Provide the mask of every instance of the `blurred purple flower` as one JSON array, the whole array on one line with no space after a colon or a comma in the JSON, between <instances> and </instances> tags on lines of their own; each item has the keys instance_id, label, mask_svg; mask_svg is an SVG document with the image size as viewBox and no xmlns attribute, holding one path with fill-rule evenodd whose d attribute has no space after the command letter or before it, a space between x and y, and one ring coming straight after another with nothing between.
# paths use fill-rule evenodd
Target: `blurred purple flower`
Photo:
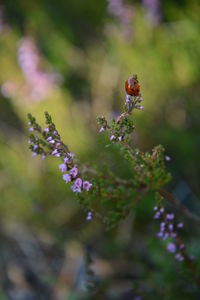
<instances>
[{"instance_id":1,"label":"blurred purple flower","mask_svg":"<svg viewBox=\"0 0 200 300\"><path fill-rule=\"evenodd\" d=\"M80 193L81 191L82 183L82 179L81 178L77 178L74 183L71 187L72 191L75 192Z\"/></svg>"},{"instance_id":2,"label":"blurred purple flower","mask_svg":"<svg viewBox=\"0 0 200 300\"><path fill-rule=\"evenodd\" d=\"M24 37L21 41L18 50L18 62L23 74L25 79L25 83L23 86L18 84L19 83L11 82L7 81L3 83L1 87L1 91L4 96L8 98L13 97L18 93L20 93L20 96L24 96L27 99L35 101L40 101L47 97L60 83L61 79L61 75L57 73L51 73L45 72L40 68L41 62L41 58L35 42L32 38L28 37ZM0 18L0 28L1 26L1 16Z\"/></svg>"},{"instance_id":3,"label":"blurred purple flower","mask_svg":"<svg viewBox=\"0 0 200 300\"><path fill-rule=\"evenodd\" d=\"M63 180L67 183L71 181L71 176L68 174L64 174L63 176Z\"/></svg>"},{"instance_id":4,"label":"blurred purple flower","mask_svg":"<svg viewBox=\"0 0 200 300\"><path fill-rule=\"evenodd\" d=\"M171 214L167 214L166 216L167 220L171 221L172 220L174 219L174 214L172 212Z\"/></svg>"},{"instance_id":5,"label":"blurred purple flower","mask_svg":"<svg viewBox=\"0 0 200 300\"><path fill-rule=\"evenodd\" d=\"M166 161L170 161L171 159L171 157L166 155L165 158Z\"/></svg>"},{"instance_id":6,"label":"blurred purple flower","mask_svg":"<svg viewBox=\"0 0 200 300\"><path fill-rule=\"evenodd\" d=\"M78 171L77 167L73 167L70 171L70 175L74 178L76 178L76 177L78 173Z\"/></svg>"},{"instance_id":7,"label":"blurred purple flower","mask_svg":"<svg viewBox=\"0 0 200 300\"><path fill-rule=\"evenodd\" d=\"M60 163L59 168L61 171L62 172L66 172L67 171L67 167L66 164L61 164Z\"/></svg>"},{"instance_id":8,"label":"blurred purple flower","mask_svg":"<svg viewBox=\"0 0 200 300\"><path fill-rule=\"evenodd\" d=\"M175 253L176 251L176 245L173 243L168 243L167 248L168 251L172 253Z\"/></svg>"},{"instance_id":9,"label":"blurred purple flower","mask_svg":"<svg viewBox=\"0 0 200 300\"><path fill-rule=\"evenodd\" d=\"M83 189L87 191L89 191L92 186L92 184L88 181L84 181L83 184Z\"/></svg>"},{"instance_id":10,"label":"blurred purple flower","mask_svg":"<svg viewBox=\"0 0 200 300\"><path fill-rule=\"evenodd\" d=\"M131 26L133 14L133 6L124 4L123 0L108 0L108 5L107 9L109 14L116 18L119 22L121 26L122 31L126 37L130 40L132 36L132 26Z\"/></svg>"},{"instance_id":11,"label":"blurred purple flower","mask_svg":"<svg viewBox=\"0 0 200 300\"><path fill-rule=\"evenodd\" d=\"M183 255L181 253L177 253L175 256L176 260L181 261L185 260L184 259Z\"/></svg>"},{"instance_id":12,"label":"blurred purple flower","mask_svg":"<svg viewBox=\"0 0 200 300\"><path fill-rule=\"evenodd\" d=\"M49 132L49 128L47 126L45 129L44 127L44 132L48 133Z\"/></svg>"},{"instance_id":13,"label":"blurred purple flower","mask_svg":"<svg viewBox=\"0 0 200 300\"><path fill-rule=\"evenodd\" d=\"M156 212L155 216L154 214L154 219L159 219L161 214L159 213L161 212Z\"/></svg>"},{"instance_id":14,"label":"blurred purple flower","mask_svg":"<svg viewBox=\"0 0 200 300\"><path fill-rule=\"evenodd\" d=\"M111 141L115 139L115 136L113 135L111 135L110 140Z\"/></svg>"},{"instance_id":15,"label":"blurred purple flower","mask_svg":"<svg viewBox=\"0 0 200 300\"><path fill-rule=\"evenodd\" d=\"M181 222L177 224L177 228L179 228L180 229L184 227L184 224Z\"/></svg>"},{"instance_id":16,"label":"blurred purple flower","mask_svg":"<svg viewBox=\"0 0 200 300\"><path fill-rule=\"evenodd\" d=\"M154 26L158 25L161 21L162 16L161 7L161 1L157 0L142 0L142 4L144 7L147 13L147 16Z\"/></svg>"},{"instance_id":17,"label":"blurred purple flower","mask_svg":"<svg viewBox=\"0 0 200 300\"><path fill-rule=\"evenodd\" d=\"M86 220L89 221L92 219L92 212L88 211L90 212L87 213Z\"/></svg>"}]
</instances>

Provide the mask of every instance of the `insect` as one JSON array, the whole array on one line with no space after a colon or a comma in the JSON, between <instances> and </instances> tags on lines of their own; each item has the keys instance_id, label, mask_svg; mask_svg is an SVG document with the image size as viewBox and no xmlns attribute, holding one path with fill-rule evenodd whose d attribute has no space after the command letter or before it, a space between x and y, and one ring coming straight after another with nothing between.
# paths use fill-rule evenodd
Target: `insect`
<instances>
[{"instance_id":1,"label":"insect","mask_svg":"<svg viewBox=\"0 0 200 300\"><path fill-rule=\"evenodd\" d=\"M128 80L126 80L125 85L125 89L128 95L135 96L137 96L139 94L140 90L140 86L136 75L132 75L134 76L128 78Z\"/></svg>"}]
</instances>

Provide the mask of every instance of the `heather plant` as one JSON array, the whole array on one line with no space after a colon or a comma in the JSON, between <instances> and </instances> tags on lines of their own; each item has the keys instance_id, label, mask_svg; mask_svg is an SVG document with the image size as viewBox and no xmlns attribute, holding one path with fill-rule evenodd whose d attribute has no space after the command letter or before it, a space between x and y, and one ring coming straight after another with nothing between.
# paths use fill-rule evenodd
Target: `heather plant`
<instances>
[{"instance_id":1,"label":"heather plant","mask_svg":"<svg viewBox=\"0 0 200 300\"><path fill-rule=\"evenodd\" d=\"M108 230L114 228L133 211L136 210L139 203L146 200L145 196L150 193L154 193L155 204L152 208L152 222L159 222L157 236L166 245L166 249L174 258L179 263L183 263L190 271L194 281L200 286L200 279L196 270L196 263L195 258L192 254L188 252L187 247L183 241L181 232L184 226L183 221L176 218L175 211L180 210L182 217L186 217L200 225L200 218L185 207L166 190L164 188L171 178L170 174L167 170L166 164L170 159L162 145L155 146L151 151L144 151L134 147L132 142L135 128L133 115L136 110L142 111L145 107L141 104L143 100L140 90L139 82L135 74L125 82L126 97L122 113L115 119L109 120L104 116L98 117L97 121L99 128L99 134L107 134L108 138L107 151L111 145L119 149L122 158L128 161L132 171L130 178L126 179L116 176L112 169L108 165L101 168L94 167L89 164L80 162L70 150L61 137L49 113L45 111L46 126L43 128L37 123L36 118L28 114L30 136L29 139L29 147L32 152L33 157L40 155L44 160L48 156L54 157L59 160L58 165L63 180L77 196L80 203L86 213L86 221L90 221L94 218L100 219ZM165 200L172 204L173 209L170 210L166 209Z\"/></svg>"}]
</instances>

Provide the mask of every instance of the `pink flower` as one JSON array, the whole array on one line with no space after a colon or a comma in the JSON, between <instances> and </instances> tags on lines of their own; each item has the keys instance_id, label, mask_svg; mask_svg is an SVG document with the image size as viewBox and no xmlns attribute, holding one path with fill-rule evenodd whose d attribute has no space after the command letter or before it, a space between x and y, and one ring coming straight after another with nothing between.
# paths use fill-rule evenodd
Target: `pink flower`
<instances>
[{"instance_id":1,"label":"pink flower","mask_svg":"<svg viewBox=\"0 0 200 300\"><path fill-rule=\"evenodd\" d=\"M99 131L101 133L105 131L104 127L101 127Z\"/></svg>"}]
</instances>

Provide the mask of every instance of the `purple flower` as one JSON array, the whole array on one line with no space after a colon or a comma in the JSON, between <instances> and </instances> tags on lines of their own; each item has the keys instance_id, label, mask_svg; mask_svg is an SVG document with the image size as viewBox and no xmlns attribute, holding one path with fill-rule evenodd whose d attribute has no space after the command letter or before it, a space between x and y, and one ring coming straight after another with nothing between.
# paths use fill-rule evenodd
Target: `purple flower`
<instances>
[{"instance_id":1,"label":"purple flower","mask_svg":"<svg viewBox=\"0 0 200 300\"><path fill-rule=\"evenodd\" d=\"M128 104L130 102L131 98L127 93L126 95L126 104Z\"/></svg>"},{"instance_id":2,"label":"purple flower","mask_svg":"<svg viewBox=\"0 0 200 300\"><path fill-rule=\"evenodd\" d=\"M88 212L86 218L87 221L90 221L92 218L92 212Z\"/></svg>"},{"instance_id":3,"label":"purple flower","mask_svg":"<svg viewBox=\"0 0 200 300\"><path fill-rule=\"evenodd\" d=\"M176 245L173 243L168 243L167 248L167 250L171 253L175 253L176 251Z\"/></svg>"},{"instance_id":4,"label":"purple flower","mask_svg":"<svg viewBox=\"0 0 200 300\"><path fill-rule=\"evenodd\" d=\"M163 221L160 225L160 230L161 232L165 231L165 225L166 225Z\"/></svg>"},{"instance_id":5,"label":"purple flower","mask_svg":"<svg viewBox=\"0 0 200 300\"><path fill-rule=\"evenodd\" d=\"M60 163L59 168L61 171L62 172L66 172L67 171L67 167L66 164L61 164Z\"/></svg>"},{"instance_id":6,"label":"purple flower","mask_svg":"<svg viewBox=\"0 0 200 300\"><path fill-rule=\"evenodd\" d=\"M157 232L157 236L161 238L162 236L163 238L163 232L159 232L158 234Z\"/></svg>"},{"instance_id":7,"label":"purple flower","mask_svg":"<svg viewBox=\"0 0 200 300\"><path fill-rule=\"evenodd\" d=\"M161 10L161 4L159 0L142 0L142 4L143 4L147 11L147 16L151 21L154 26L158 25L160 22L162 17Z\"/></svg>"},{"instance_id":8,"label":"purple flower","mask_svg":"<svg viewBox=\"0 0 200 300\"><path fill-rule=\"evenodd\" d=\"M33 148L34 152L38 147L38 145L34 145Z\"/></svg>"},{"instance_id":9,"label":"purple flower","mask_svg":"<svg viewBox=\"0 0 200 300\"><path fill-rule=\"evenodd\" d=\"M45 129L44 127L44 132L48 133L49 132L49 128L47 126Z\"/></svg>"},{"instance_id":10,"label":"purple flower","mask_svg":"<svg viewBox=\"0 0 200 300\"><path fill-rule=\"evenodd\" d=\"M49 143L54 144L56 142L54 140L50 140Z\"/></svg>"},{"instance_id":11,"label":"purple flower","mask_svg":"<svg viewBox=\"0 0 200 300\"><path fill-rule=\"evenodd\" d=\"M59 148L61 144L62 143L56 143L56 148Z\"/></svg>"},{"instance_id":12,"label":"purple flower","mask_svg":"<svg viewBox=\"0 0 200 300\"><path fill-rule=\"evenodd\" d=\"M184 224L181 222L177 224L177 228L179 228L179 229L183 228Z\"/></svg>"},{"instance_id":13,"label":"purple flower","mask_svg":"<svg viewBox=\"0 0 200 300\"><path fill-rule=\"evenodd\" d=\"M115 139L115 136L113 135L111 135L110 140L111 141Z\"/></svg>"},{"instance_id":14,"label":"purple flower","mask_svg":"<svg viewBox=\"0 0 200 300\"><path fill-rule=\"evenodd\" d=\"M32 153L32 157L34 157L38 155L36 154L38 153L34 152Z\"/></svg>"},{"instance_id":15,"label":"purple flower","mask_svg":"<svg viewBox=\"0 0 200 300\"><path fill-rule=\"evenodd\" d=\"M50 142L52 139L52 137L50 136L45 140L48 142Z\"/></svg>"},{"instance_id":16,"label":"purple flower","mask_svg":"<svg viewBox=\"0 0 200 300\"><path fill-rule=\"evenodd\" d=\"M167 234L166 232L163 237L163 240L166 240L169 236L168 232Z\"/></svg>"},{"instance_id":17,"label":"purple flower","mask_svg":"<svg viewBox=\"0 0 200 300\"><path fill-rule=\"evenodd\" d=\"M74 183L72 187L71 188L73 192L75 192L80 193L81 191L82 183L82 179L81 178L77 178Z\"/></svg>"},{"instance_id":18,"label":"purple flower","mask_svg":"<svg viewBox=\"0 0 200 300\"><path fill-rule=\"evenodd\" d=\"M34 130L33 126L32 128L31 126L29 129L30 132L33 132Z\"/></svg>"},{"instance_id":19,"label":"purple flower","mask_svg":"<svg viewBox=\"0 0 200 300\"><path fill-rule=\"evenodd\" d=\"M179 261L183 261L184 259L184 258L181 253L177 253L175 256L175 258Z\"/></svg>"},{"instance_id":20,"label":"purple flower","mask_svg":"<svg viewBox=\"0 0 200 300\"><path fill-rule=\"evenodd\" d=\"M64 159L64 163L67 163L69 160L70 159L66 156Z\"/></svg>"},{"instance_id":21,"label":"purple flower","mask_svg":"<svg viewBox=\"0 0 200 300\"><path fill-rule=\"evenodd\" d=\"M52 156L53 154L54 156L58 154L58 150L56 149L52 152Z\"/></svg>"},{"instance_id":22,"label":"purple flower","mask_svg":"<svg viewBox=\"0 0 200 300\"><path fill-rule=\"evenodd\" d=\"M70 170L70 174L74 179L76 177L78 173L78 169L75 167L74 167Z\"/></svg>"},{"instance_id":23,"label":"purple flower","mask_svg":"<svg viewBox=\"0 0 200 300\"><path fill-rule=\"evenodd\" d=\"M161 208L160 211L162 214L164 212L164 208Z\"/></svg>"},{"instance_id":24,"label":"purple flower","mask_svg":"<svg viewBox=\"0 0 200 300\"><path fill-rule=\"evenodd\" d=\"M171 157L166 155L165 158L166 161L170 161L171 159Z\"/></svg>"},{"instance_id":25,"label":"purple flower","mask_svg":"<svg viewBox=\"0 0 200 300\"><path fill-rule=\"evenodd\" d=\"M101 127L99 131L101 133L105 131L104 127Z\"/></svg>"},{"instance_id":26,"label":"purple flower","mask_svg":"<svg viewBox=\"0 0 200 300\"><path fill-rule=\"evenodd\" d=\"M83 184L83 189L87 191L89 191L92 186L92 184L88 181L84 181Z\"/></svg>"},{"instance_id":27,"label":"purple flower","mask_svg":"<svg viewBox=\"0 0 200 300\"><path fill-rule=\"evenodd\" d=\"M170 221L174 219L174 214L172 212L171 214L167 214L166 218L168 218L166 219Z\"/></svg>"},{"instance_id":28,"label":"purple flower","mask_svg":"<svg viewBox=\"0 0 200 300\"><path fill-rule=\"evenodd\" d=\"M64 174L63 176L63 180L67 183L66 184L70 181L71 181L71 176L68 174Z\"/></svg>"},{"instance_id":29,"label":"purple flower","mask_svg":"<svg viewBox=\"0 0 200 300\"><path fill-rule=\"evenodd\" d=\"M155 210L153 211L157 211L158 209L158 207L156 205L153 209Z\"/></svg>"},{"instance_id":30,"label":"purple flower","mask_svg":"<svg viewBox=\"0 0 200 300\"><path fill-rule=\"evenodd\" d=\"M160 212L156 212L155 216L154 214L154 219L159 219L160 217Z\"/></svg>"},{"instance_id":31,"label":"purple flower","mask_svg":"<svg viewBox=\"0 0 200 300\"><path fill-rule=\"evenodd\" d=\"M183 250L185 246L183 245L185 244L180 244L179 248L181 249L179 250Z\"/></svg>"},{"instance_id":32,"label":"purple flower","mask_svg":"<svg viewBox=\"0 0 200 300\"><path fill-rule=\"evenodd\" d=\"M42 160L43 160L47 157L46 156L44 153L42 156Z\"/></svg>"},{"instance_id":33,"label":"purple flower","mask_svg":"<svg viewBox=\"0 0 200 300\"><path fill-rule=\"evenodd\" d=\"M169 224L168 227L170 231L173 231L173 224Z\"/></svg>"},{"instance_id":34,"label":"purple flower","mask_svg":"<svg viewBox=\"0 0 200 300\"><path fill-rule=\"evenodd\" d=\"M29 96L30 100L40 100L45 98L52 90L57 85L58 77L56 73L48 73L44 71L40 68L40 57L35 41L28 37L25 37L21 42L18 51L18 62L25 78L26 85L26 89L29 88L29 94L25 97Z\"/></svg>"},{"instance_id":35,"label":"purple flower","mask_svg":"<svg viewBox=\"0 0 200 300\"><path fill-rule=\"evenodd\" d=\"M67 156L64 158L64 163L67 163L69 160L74 158L74 154L69 152L68 154L67 152Z\"/></svg>"}]
</instances>

